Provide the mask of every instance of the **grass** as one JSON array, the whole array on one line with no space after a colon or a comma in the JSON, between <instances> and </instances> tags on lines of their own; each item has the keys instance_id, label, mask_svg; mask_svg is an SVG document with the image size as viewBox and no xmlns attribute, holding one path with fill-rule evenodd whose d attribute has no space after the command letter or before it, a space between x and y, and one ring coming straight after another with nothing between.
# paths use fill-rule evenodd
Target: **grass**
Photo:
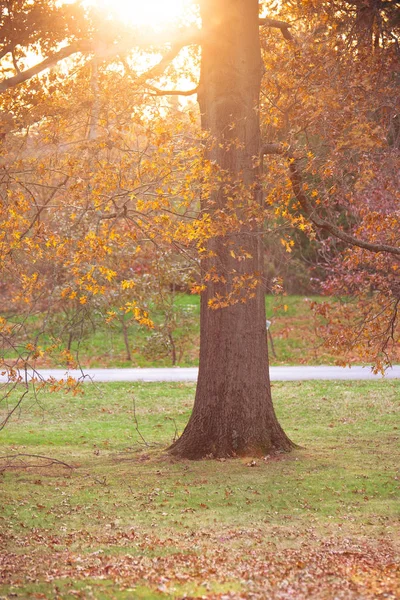
<instances>
[{"instance_id":1,"label":"grass","mask_svg":"<svg viewBox=\"0 0 400 600\"><path fill-rule=\"evenodd\" d=\"M132 353L132 361L127 361L121 324L117 322L107 325L100 318L95 319L95 327L76 325L76 335L81 339L72 343L72 350L75 354L79 347L79 359L83 367L163 367L172 365L172 352L168 340L163 339L167 346L162 345L159 338L152 331L132 323L128 327L129 342ZM275 354L270 351L271 365L287 364L333 364L338 357L321 348L322 342L310 306L312 301L321 302L321 297L288 296L283 298L266 296L266 317L272 322L271 331ZM173 336L176 347L177 365L184 367L198 365L200 297L195 295L178 294L175 301L176 319L177 323L173 330ZM39 316L29 319L25 337L18 341L22 346L31 340L32 332L37 332L41 322ZM163 319L162 313L155 316L157 324L161 326ZM53 366L48 358L42 361L42 366ZM40 343L44 346L51 341L44 336ZM12 353L8 351L4 355L11 359Z\"/></svg>"},{"instance_id":2,"label":"grass","mask_svg":"<svg viewBox=\"0 0 400 600\"><path fill-rule=\"evenodd\" d=\"M395 562L398 556L399 436L398 424L400 381L373 382L316 382L274 383L273 392L278 418L291 438L304 447L288 455L220 461L175 461L164 450L188 420L194 396L193 384L87 384L84 397L44 393L26 399L22 412L0 434L2 512L0 516L1 569L0 598L297 598L397 598ZM49 457L53 460L24 456L29 454ZM71 464L72 469L57 463L54 459Z\"/></svg>"}]
</instances>

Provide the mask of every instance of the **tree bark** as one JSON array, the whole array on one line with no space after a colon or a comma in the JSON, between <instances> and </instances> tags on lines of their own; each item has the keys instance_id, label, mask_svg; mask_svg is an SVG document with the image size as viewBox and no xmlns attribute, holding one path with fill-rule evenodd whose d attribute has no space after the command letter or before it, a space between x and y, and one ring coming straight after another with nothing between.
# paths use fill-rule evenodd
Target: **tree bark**
<instances>
[{"instance_id":1,"label":"tree bark","mask_svg":"<svg viewBox=\"0 0 400 600\"><path fill-rule=\"evenodd\" d=\"M125 315L122 315L120 322L121 322L123 336L126 353L126 360L130 362L132 362L132 355L130 347L129 337L128 332L128 328L127 324L125 320Z\"/></svg>"},{"instance_id":2,"label":"tree bark","mask_svg":"<svg viewBox=\"0 0 400 600\"><path fill-rule=\"evenodd\" d=\"M189 422L182 435L170 449L171 454L191 459L198 459L206 456L225 457L240 455L260 455L279 450L289 451L294 445L283 431L277 420L272 403L270 389L264 291L261 281L263 266L262 242L253 225L247 222L239 231L228 236L217 236L210 240L208 246L214 256L204 259L202 266L204 274L214 270L225 277L223 281L209 281L201 297L199 374L194 408ZM202 117L202 127L209 132L213 141L206 150L208 158L228 174L233 186L238 182L241 190L243 183L256 201L262 201L258 184L259 168L255 159L260 155L261 144L258 111L259 94L262 69L258 26L258 0L202 0L201 5L203 28L207 33L203 41L200 84L198 96ZM218 294L225 299L231 294L238 277L259 280L251 298L247 293L237 302L224 308L210 309L209 302ZM223 186L212 197L214 210L222 210L232 202ZM240 198L235 198L237 215L244 216ZM239 254L249 257L244 260L236 259ZM210 203L203 207L210 212Z\"/></svg>"}]
</instances>

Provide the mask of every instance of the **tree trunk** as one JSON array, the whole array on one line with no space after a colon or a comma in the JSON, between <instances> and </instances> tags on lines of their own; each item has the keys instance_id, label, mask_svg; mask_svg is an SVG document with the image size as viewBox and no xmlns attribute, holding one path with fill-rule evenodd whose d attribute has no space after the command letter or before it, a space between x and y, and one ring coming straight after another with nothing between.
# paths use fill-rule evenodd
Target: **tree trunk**
<instances>
[{"instance_id":1,"label":"tree trunk","mask_svg":"<svg viewBox=\"0 0 400 600\"><path fill-rule=\"evenodd\" d=\"M132 356L130 346L128 331L128 327L127 324L125 320L125 315L122 315L120 322L121 322L123 336L125 348L126 350L126 360L130 362L132 362Z\"/></svg>"},{"instance_id":2,"label":"tree trunk","mask_svg":"<svg viewBox=\"0 0 400 600\"><path fill-rule=\"evenodd\" d=\"M205 274L213 270L224 277L223 281L209 281L201 298L199 375L193 413L182 435L170 449L171 454L192 459L208 456L221 457L240 455L261 455L276 450L290 450L294 446L285 434L277 421L271 399L268 356L264 291L261 282L263 268L262 240L255 230L256 226L246 222L237 233L215 237L207 244L212 256L204 260L202 266ZM237 216L243 216L243 184L256 201L262 201L258 185L259 170L257 163L261 145L258 109L259 93L262 70L258 24L258 0L202 0L201 13L205 38L203 43L199 99L203 128L210 133L213 141L207 151L207 157L228 174L232 185L228 198L226 187L221 187L212 198L215 210L231 207L232 189L241 187L235 198ZM244 293L239 301L224 308L210 309L208 303L218 295L226 299L232 292L239 278L260 282L250 293ZM249 257L238 261L239 255Z\"/></svg>"}]
</instances>

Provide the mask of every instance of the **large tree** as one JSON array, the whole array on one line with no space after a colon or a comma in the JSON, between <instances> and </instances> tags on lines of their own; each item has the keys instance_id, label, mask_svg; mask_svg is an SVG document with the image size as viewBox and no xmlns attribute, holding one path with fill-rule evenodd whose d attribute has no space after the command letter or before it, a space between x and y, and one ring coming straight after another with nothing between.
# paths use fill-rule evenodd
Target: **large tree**
<instances>
[{"instance_id":1,"label":"large tree","mask_svg":"<svg viewBox=\"0 0 400 600\"><path fill-rule=\"evenodd\" d=\"M259 99L262 68L259 35L259 8L257 0L204 0L201 4L201 16L205 33L202 45L201 71L198 96L203 128L211 135L206 154L225 174L224 183L212 192L212 198L207 198L204 209L209 210L213 206L214 219L228 212L239 222L238 231L229 236L219 235L209 240L202 266L204 274L216 272L215 281L211 277L201 295L201 329L199 375L193 412L185 431L171 449L172 454L192 458L266 453L276 450L288 450L293 447L277 421L272 404L269 378L264 289L262 284L263 262L262 242L257 219L251 220L245 207L251 201L261 204L263 199L260 189L260 162L261 142L259 118ZM223 307L210 308L216 298L221 298Z\"/></svg>"},{"instance_id":2,"label":"large tree","mask_svg":"<svg viewBox=\"0 0 400 600\"><path fill-rule=\"evenodd\" d=\"M230 226L214 227L214 233L206 236L201 261L204 284L201 296L201 334L200 371L193 415L183 435L170 451L176 455L193 458L266 453L276 450L290 450L293 445L282 430L276 418L272 404L269 378L264 291L262 283L263 255L260 234L260 219L251 217L263 200L259 182L261 144L258 107L262 67L259 37L259 8L257 0L215 1L201 1L202 37L201 73L198 89L202 128L207 134L204 165L208 165L213 184L204 182L210 193L202 192L200 215L217 223L229 212ZM10 9L3 14L4 46L3 53L11 56L18 73L4 78L0 88L5 93L69 55L81 52L96 52L96 34L89 40L76 39L76 31L68 31L64 21L65 36L71 42L61 53L55 49L58 38L39 32L34 40L28 39L23 25L35 16L31 4L20 5L20 19ZM47 51L49 56L32 68L22 69L17 62L35 41L39 49ZM159 66L139 78L143 83L161 72L183 45L193 42L192 32L190 38L176 41ZM21 24L19 36L5 36L10 31L14 31L12 19ZM130 42L123 40L124 49Z\"/></svg>"},{"instance_id":3,"label":"large tree","mask_svg":"<svg viewBox=\"0 0 400 600\"><path fill-rule=\"evenodd\" d=\"M335 159L343 131L358 131L353 118L347 121L336 107L334 95L324 98L324 89L330 89L326 75L336 83L348 67L338 61L342 33L324 48L330 51L323 61L317 47L294 39L285 21L259 17L258 0L203 0L199 2L202 30L181 31L173 40L159 63L140 76L125 58L128 50L145 46L146 41L119 31L104 31L93 21L89 27L75 27L75 13L64 15L59 35L51 36L37 26L36 43L25 33L34 8L30 2L14 3L24 17L19 19L9 10L2 13L4 38L2 57L6 57L3 83L4 138L17 119L24 134L32 127L31 145L47 144L49 139L62 137L70 121L89 124L88 137L73 133L74 152L42 152L35 166L39 184L49 190L46 201L37 212L29 207L29 198L35 198L31 166L29 179L20 176L19 164L11 174L5 169L5 206L21 236L9 235L10 255L36 251L58 257L74 275L73 285L63 289L60 297L76 299L83 304L115 278L109 259L110 253L117 255L125 241L117 229L122 220L132 242L138 243L138 230L149 239L183 247L190 255L195 245L201 263L201 332L199 378L193 412L185 431L169 451L180 457L229 456L291 450L294 446L277 422L271 399L265 319L262 237L266 219L271 230L271 214L291 215L290 220L314 236L314 228L376 255L397 255L395 225L386 244L384 234L377 236L336 224L330 205L332 185L321 176L320 180L329 190L323 203L306 191L323 170L328 145L320 143L308 153L304 139L321 140L321 133L331 134L334 144L328 163ZM201 115L203 158L190 153L185 135L170 135L160 119L137 119L132 129L132 97L139 103L171 91L160 90L156 80L186 45L201 44L200 81L196 87ZM267 66L273 74L264 87L263 105L259 100L263 71L259 27L281 31L286 48L278 47ZM31 78L67 56L89 57L88 65L65 82L60 72L40 81ZM41 214L45 212L61 224L61 214L73 235L65 242L51 232L46 239ZM25 66L24 55L36 48L46 57L33 68ZM200 189L200 207L195 217L189 204ZM28 293L36 283L35 271L23 281ZM318 156L315 165L305 169L304 153ZM17 105L15 88L24 84L25 100ZM133 134L137 137L136 150L128 142L125 146L127 159L122 157L124 143ZM263 109L263 129L268 132L268 140L261 140L260 113ZM294 86L281 69L282 63L293 72ZM106 59L114 61L121 60L117 69L104 67ZM61 35L69 42L63 51L58 50ZM279 158L288 175L274 169ZM315 86L311 95L304 88L304 80ZM269 193L266 207L263 197L265 187ZM279 195L278 209L270 200ZM178 150L175 145L178 139L185 140ZM283 183L273 185L278 173ZM55 205L53 192L64 210ZM349 109L359 114L356 102ZM295 129L289 125L294 111ZM322 12L330 3L320 2ZM122 106L123 119L117 123ZM272 44L264 49L264 59ZM57 88L63 90L58 101ZM329 18L338 18L339 11Z\"/></svg>"}]
</instances>

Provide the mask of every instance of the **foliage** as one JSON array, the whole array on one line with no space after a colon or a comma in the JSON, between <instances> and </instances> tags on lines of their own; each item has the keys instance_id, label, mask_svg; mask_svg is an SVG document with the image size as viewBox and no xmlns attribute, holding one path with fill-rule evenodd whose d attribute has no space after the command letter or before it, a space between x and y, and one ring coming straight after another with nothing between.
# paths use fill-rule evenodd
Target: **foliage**
<instances>
[{"instance_id":1,"label":"foliage","mask_svg":"<svg viewBox=\"0 0 400 600\"><path fill-rule=\"evenodd\" d=\"M382 371L395 355L399 337L398 158L398 29L393 2L262 2L261 39L265 69L259 115L265 145L259 155L245 154L241 125L223 111L224 130L220 139L201 129L198 109L190 102L183 107L165 99L170 87L177 87L186 77L204 99L206 90L197 84L199 56L194 46L203 45L203 53L213 31L199 32L197 25L174 32L173 43L161 36L153 44L141 32L104 20L83 5L16 0L1 8L1 116L0 239L1 299L0 334L11 361L1 357L1 367L8 371L12 386L27 368L33 368L45 355L69 366L77 359L70 353L74 341L102 319L118 322L124 333L127 358L132 358L126 327L133 321L149 329L149 352L170 353L173 362L180 360L174 337L179 321L170 288L176 284L200 293L210 289L209 311L236 308L255 300L268 275L272 289L282 290L275 269L282 255L306 256L311 263L328 271L319 288L324 292L350 298L351 303L315 304L315 310L326 322L326 344L348 362L357 357ZM272 267L263 274L258 251L249 250L252 240L265 236ZM228 166L230 153L246 157L247 175ZM42 320L34 338L26 341L27 323L40 315ZM162 323L151 312L165 315Z\"/></svg>"},{"instance_id":2,"label":"foliage","mask_svg":"<svg viewBox=\"0 0 400 600\"><path fill-rule=\"evenodd\" d=\"M168 288L164 305L146 305L155 327L150 329L143 327L122 311L108 324L100 313L76 323L76 330L70 328L75 323L61 313L52 315L53 322L50 337L60 337L60 329L65 328L66 334L75 333L71 345L71 366L79 357L79 364L83 367L160 367L171 366L173 357L171 345L168 341L168 324L171 328L177 356L177 365L185 367L198 366L199 342L199 296L171 293ZM266 314L272 324L270 330L275 354L270 345L270 365L321 364L337 364L346 360L352 364L359 364L359 354L326 348L323 342L328 320L321 314L315 316L315 312L323 313L330 309L323 305L328 302L324 297L312 296L307 297L295 296L280 297L269 295L266 299ZM41 315L25 320L23 338L18 340L17 347L23 347L43 330ZM41 368L63 366L54 358L44 355L36 359L36 367ZM19 355L3 347L2 353L9 363ZM350 302L344 298L335 301L346 306ZM49 338L43 333L42 344L45 348ZM157 346L151 337L153 332L157 334ZM132 357L127 359L127 346ZM398 352L393 360L400 361ZM147 295L143 301L149 302ZM157 294L155 300L160 300ZM126 332L127 344L124 338Z\"/></svg>"},{"instance_id":3,"label":"foliage","mask_svg":"<svg viewBox=\"0 0 400 600\"><path fill-rule=\"evenodd\" d=\"M327 275L321 282L320 290L327 294L353 298L350 303L316 305L316 310L329 320L326 331L327 345L341 353L345 349L380 369L392 359L399 339L398 310L399 303L398 200L399 181L398 76L399 53L396 39L398 24L395 17L395 2L288 2L275 9L276 16L294 24L288 46L280 43L269 29L264 30L263 45L266 68L261 112L265 137L269 142L286 144L275 159L268 154L268 169L266 173L267 203L281 221L308 234L311 240L319 240L320 259ZM289 231L281 240L290 252L293 240ZM391 246L392 251L384 251L384 245ZM272 10L275 3L264 2Z\"/></svg>"},{"instance_id":4,"label":"foliage","mask_svg":"<svg viewBox=\"0 0 400 600\"><path fill-rule=\"evenodd\" d=\"M190 269L183 258L166 261L171 249L178 247L184 234L173 231L183 227L176 219L188 212L195 197L196 184L190 176L190 170L198 167L197 150L185 143L190 127L190 115L181 114L174 120L172 115L166 128L165 117L168 107L146 105L145 115L143 104L130 108L131 95L123 106L120 74L106 68L95 72L102 90L96 98L98 112L95 126L91 121L93 114L90 68L80 70L73 83L62 83L52 103L49 97L41 123L23 133L23 145L19 144L19 134L9 137L3 147L8 159L3 166L2 203L3 300L8 302L10 316L18 313L18 320L3 321L3 332L12 347L14 338L21 337L21 315L48 312L43 322L53 337L45 351L50 352L64 344L70 350L72 339L83 332L88 317L93 324L102 313L106 319L130 317L148 328L154 326L145 307L154 304L157 274L151 270L163 257L163 282L158 284L159 292L171 285L190 285ZM40 339L40 332L32 348L20 348L20 366L36 357ZM113 89L118 84L119 98L112 105ZM60 313L65 315L64 323L57 320ZM129 89L129 76L123 79Z\"/></svg>"}]
</instances>

